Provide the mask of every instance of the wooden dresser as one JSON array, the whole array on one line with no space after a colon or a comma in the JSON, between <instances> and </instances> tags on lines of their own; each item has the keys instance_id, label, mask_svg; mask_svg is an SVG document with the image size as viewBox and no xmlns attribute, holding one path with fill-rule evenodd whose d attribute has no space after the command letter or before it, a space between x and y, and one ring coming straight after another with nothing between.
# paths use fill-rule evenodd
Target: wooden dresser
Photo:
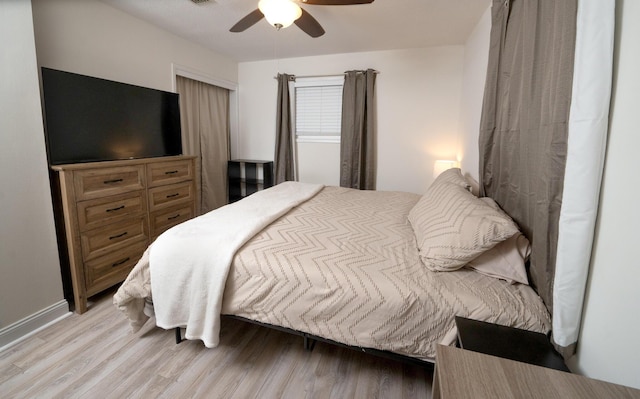
<instances>
[{"instance_id":1,"label":"wooden dresser","mask_svg":"<svg viewBox=\"0 0 640 399\"><path fill-rule=\"evenodd\" d=\"M87 298L124 280L149 244L159 235L170 227L194 217L196 208L195 157L177 156L167 157L61 165L52 166L58 191L54 197L59 199L57 222L65 240L76 312L81 314L87 310Z\"/></svg>"}]
</instances>

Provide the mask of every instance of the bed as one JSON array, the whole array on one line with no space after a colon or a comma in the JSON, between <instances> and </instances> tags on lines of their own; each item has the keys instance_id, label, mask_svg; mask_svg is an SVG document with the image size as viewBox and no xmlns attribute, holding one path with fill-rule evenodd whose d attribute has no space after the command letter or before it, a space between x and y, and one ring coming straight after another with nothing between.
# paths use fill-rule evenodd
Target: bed
<instances>
[{"instance_id":1,"label":"bed","mask_svg":"<svg viewBox=\"0 0 640 399\"><path fill-rule=\"evenodd\" d=\"M158 238L145 253L114 297L114 302L127 316L135 331L152 315L160 328L184 327L186 339L201 339L207 347L217 347L221 315L229 315L358 348L368 348L432 363L437 344L453 344L456 335L454 316L461 316L544 333L550 331L550 317L541 299L526 282L525 260L528 254L528 243L513 221L488 199L479 199L469 192L459 169L451 169L440 176L423 196L399 192L365 191L336 187L327 187L288 182L263 191L173 228Z\"/></svg>"}]
</instances>

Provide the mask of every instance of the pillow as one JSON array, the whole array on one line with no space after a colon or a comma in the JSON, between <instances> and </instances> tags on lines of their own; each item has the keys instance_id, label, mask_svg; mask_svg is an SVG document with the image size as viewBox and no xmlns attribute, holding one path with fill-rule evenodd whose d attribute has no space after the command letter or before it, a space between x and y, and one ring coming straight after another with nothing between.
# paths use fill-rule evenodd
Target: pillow
<instances>
[{"instance_id":1,"label":"pillow","mask_svg":"<svg viewBox=\"0 0 640 399\"><path fill-rule=\"evenodd\" d=\"M421 260L428 269L436 271L450 271L457 270L484 252L519 232L517 225L505 213L476 197L467 190L467 183L459 169L450 169L441 174L411 210L408 217L415 234Z\"/></svg>"},{"instance_id":2,"label":"pillow","mask_svg":"<svg viewBox=\"0 0 640 399\"><path fill-rule=\"evenodd\" d=\"M492 248L472 260L465 266L485 275L505 280L511 284L520 283L528 285L528 281L525 263L529 256L531 251L531 247L528 239L521 233L516 233L514 236L496 245Z\"/></svg>"},{"instance_id":3,"label":"pillow","mask_svg":"<svg viewBox=\"0 0 640 399\"><path fill-rule=\"evenodd\" d=\"M505 280L511 284L520 283L528 285L528 279L525 264L531 252L531 248L529 240L521 233L517 233L516 235L498 244L469 262L466 266L482 274L500 279ZM481 200L500 212L504 212L492 198L488 197L482 197Z\"/></svg>"},{"instance_id":4,"label":"pillow","mask_svg":"<svg viewBox=\"0 0 640 399\"><path fill-rule=\"evenodd\" d=\"M460 168L450 168L441 173L435 180L433 184L436 184L437 181L440 184L446 182L461 186L468 190L472 187L471 186L466 177L463 176Z\"/></svg>"}]
</instances>

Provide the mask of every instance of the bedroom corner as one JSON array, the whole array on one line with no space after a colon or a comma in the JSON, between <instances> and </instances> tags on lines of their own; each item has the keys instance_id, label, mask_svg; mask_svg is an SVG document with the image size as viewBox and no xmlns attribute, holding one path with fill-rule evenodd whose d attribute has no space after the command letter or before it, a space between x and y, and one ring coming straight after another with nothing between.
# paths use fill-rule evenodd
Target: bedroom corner
<instances>
[{"instance_id":1,"label":"bedroom corner","mask_svg":"<svg viewBox=\"0 0 640 399\"><path fill-rule=\"evenodd\" d=\"M0 260L0 348L12 343L55 320L69 314L68 305L63 296L46 160L31 6L31 2L1 2L0 7L0 36L12 40L4 40L0 50L3 61L0 65L0 72L3 77L0 93L0 106L3 111L0 120L0 182L2 186L0 216L1 223Z\"/></svg>"}]
</instances>

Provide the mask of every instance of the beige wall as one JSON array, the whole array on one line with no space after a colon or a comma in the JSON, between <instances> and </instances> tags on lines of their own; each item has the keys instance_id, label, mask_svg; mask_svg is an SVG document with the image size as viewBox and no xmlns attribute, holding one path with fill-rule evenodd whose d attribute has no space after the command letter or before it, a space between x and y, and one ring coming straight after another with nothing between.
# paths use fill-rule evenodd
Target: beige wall
<instances>
[{"instance_id":1,"label":"beige wall","mask_svg":"<svg viewBox=\"0 0 640 399\"><path fill-rule=\"evenodd\" d=\"M423 193L433 180L433 164L436 159L455 159L460 148L459 124L460 98L462 88L463 46L446 46L441 47L346 54L239 63L240 110L240 131L239 144L234 152L234 156L263 159L273 159L275 135L276 82L273 78L278 71L298 75L315 75L338 74L346 70L372 68L380 71L377 80L378 139L378 190L395 190ZM317 150L325 153L311 158L300 159L301 181L310 180L326 173L326 160L336 158L339 145L321 144ZM299 155L303 156L311 150L305 145Z\"/></svg>"},{"instance_id":2,"label":"beige wall","mask_svg":"<svg viewBox=\"0 0 640 399\"><path fill-rule=\"evenodd\" d=\"M237 83L237 63L229 58L217 54L95 0L33 0L33 13L39 66L43 66L148 87L169 91L173 90L172 62L216 78Z\"/></svg>"},{"instance_id":3,"label":"beige wall","mask_svg":"<svg viewBox=\"0 0 640 399\"><path fill-rule=\"evenodd\" d=\"M633 167L640 143L640 113L638 108L640 103L640 47L637 39L640 35L640 26L637 22L640 17L640 3L635 0L617 0L616 5L616 48L614 56L614 81L610 114L610 126L599 213L583 318L583 324L578 344L578 353L572 364L573 368L590 377L640 388L640 375L637 368L640 357L640 319L639 315L640 295L640 269L637 252L640 220L638 205L640 190L637 170Z\"/></svg>"},{"instance_id":4,"label":"beige wall","mask_svg":"<svg viewBox=\"0 0 640 399\"><path fill-rule=\"evenodd\" d=\"M16 322L63 300L63 296L47 170L36 58L30 1L1 1L0 6L0 77L0 193L0 330Z\"/></svg>"}]
</instances>

